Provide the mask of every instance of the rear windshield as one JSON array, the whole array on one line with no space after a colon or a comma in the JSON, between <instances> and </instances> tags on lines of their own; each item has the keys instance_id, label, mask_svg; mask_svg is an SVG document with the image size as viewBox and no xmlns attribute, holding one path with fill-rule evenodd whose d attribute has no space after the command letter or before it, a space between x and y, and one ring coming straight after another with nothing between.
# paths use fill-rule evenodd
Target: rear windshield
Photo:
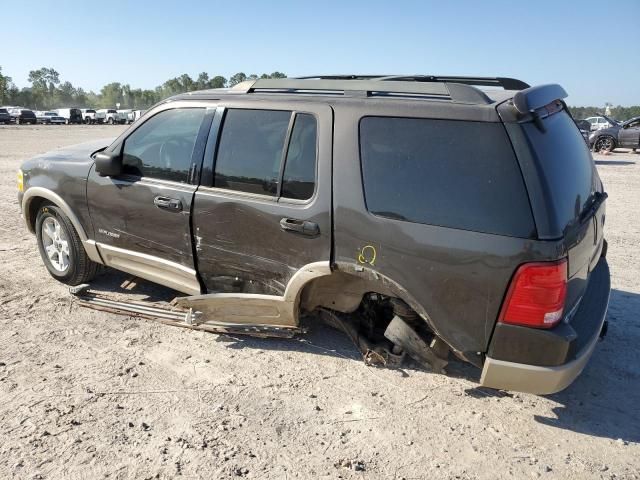
<instances>
[{"instance_id":1,"label":"rear windshield","mask_svg":"<svg viewBox=\"0 0 640 480\"><path fill-rule=\"evenodd\" d=\"M399 220L511 236L529 238L535 233L532 215L521 172L502 124L430 119L378 117L364 117L360 123L360 144L363 179L367 208L373 214Z\"/></svg>"},{"instance_id":2,"label":"rear windshield","mask_svg":"<svg viewBox=\"0 0 640 480\"><path fill-rule=\"evenodd\" d=\"M35 115L32 111L28 110L21 110L21 115L26 116L35 116Z\"/></svg>"},{"instance_id":3,"label":"rear windshield","mask_svg":"<svg viewBox=\"0 0 640 480\"><path fill-rule=\"evenodd\" d=\"M91 109L87 109L86 112L87 113L96 113L96 111Z\"/></svg>"},{"instance_id":4,"label":"rear windshield","mask_svg":"<svg viewBox=\"0 0 640 480\"><path fill-rule=\"evenodd\" d=\"M117 111L115 110L107 110L107 113L117 113Z\"/></svg>"},{"instance_id":5,"label":"rear windshield","mask_svg":"<svg viewBox=\"0 0 640 480\"><path fill-rule=\"evenodd\" d=\"M0 108L0 113L6 113L4 114L8 113L7 109Z\"/></svg>"},{"instance_id":6,"label":"rear windshield","mask_svg":"<svg viewBox=\"0 0 640 480\"><path fill-rule=\"evenodd\" d=\"M589 149L575 124L566 111L562 110L543 119L544 132L532 122L523 124L523 129L531 144L538 163L541 176L546 186L557 222L557 227L560 231L580 214L591 194L596 188L597 177Z\"/></svg>"}]
</instances>

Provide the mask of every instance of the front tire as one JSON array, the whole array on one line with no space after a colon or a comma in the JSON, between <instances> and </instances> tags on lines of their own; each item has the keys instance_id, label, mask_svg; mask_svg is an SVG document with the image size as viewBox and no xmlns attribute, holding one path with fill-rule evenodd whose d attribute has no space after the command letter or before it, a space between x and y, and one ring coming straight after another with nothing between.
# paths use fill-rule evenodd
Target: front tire
<instances>
[{"instance_id":1,"label":"front tire","mask_svg":"<svg viewBox=\"0 0 640 480\"><path fill-rule=\"evenodd\" d=\"M42 205L36 218L36 225L35 229L39 251L42 259L51 276L59 281L68 285L76 285L88 282L96 276L99 265L89 259L79 236L68 217L58 207L51 205Z\"/></svg>"},{"instance_id":2,"label":"front tire","mask_svg":"<svg viewBox=\"0 0 640 480\"><path fill-rule=\"evenodd\" d=\"M616 143L613 137L606 135L598 138L594 144L594 152L600 152L602 151L607 152L612 152L616 147Z\"/></svg>"}]
</instances>

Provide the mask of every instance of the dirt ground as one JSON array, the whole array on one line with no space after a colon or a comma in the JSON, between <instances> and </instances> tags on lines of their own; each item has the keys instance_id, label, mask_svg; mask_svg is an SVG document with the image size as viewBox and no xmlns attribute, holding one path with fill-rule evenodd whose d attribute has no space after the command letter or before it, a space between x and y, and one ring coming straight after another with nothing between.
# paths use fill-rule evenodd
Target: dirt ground
<instances>
[{"instance_id":1,"label":"dirt ground","mask_svg":"<svg viewBox=\"0 0 640 480\"><path fill-rule=\"evenodd\" d=\"M14 174L24 158L62 146L119 134L123 127L93 126L0 127L0 200L7 208L0 220L0 478L41 479L253 478L480 479L518 478L640 479L640 212L640 155L618 152L596 160L609 195L606 230L613 287L609 311L610 328L581 377L564 392L546 397L478 389L478 370L453 364L450 377L414 369L388 370L365 366L349 339L323 325L311 325L309 334L293 340L234 338L192 331L78 307L64 286L51 278L41 262L34 237L21 225ZM95 280L92 288L109 290L125 279L124 275L111 271ZM172 291L143 283L136 295L171 299Z\"/></svg>"}]
</instances>

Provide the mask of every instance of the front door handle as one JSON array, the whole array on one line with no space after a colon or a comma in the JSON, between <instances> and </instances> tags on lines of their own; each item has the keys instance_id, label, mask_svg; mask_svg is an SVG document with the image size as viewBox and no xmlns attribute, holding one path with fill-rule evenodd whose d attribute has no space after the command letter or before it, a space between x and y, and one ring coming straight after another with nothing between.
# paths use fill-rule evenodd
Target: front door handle
<instances>
[{"instance_id":1,"label":"front door handle","mask_svg":"<svg viewBox=\"0 0 640 480\"><path fill-rule=\"evenodd\" d=\"M318 224L310 221L296 219L290 218L282 218L280 221L280 225L283 231L288 231L298 233L309 236L317 236L320 232Z\"/></svg>"},{"instance_id":2,"label":"front door handle","mask_svg":"<svg viewBox=\"0 0 640 480\"><path fill-rule=\"evenodd\" d=\"M182 211L183 208L181 200L162 196L156 196L154 199L154 205L159 208L164 209L175 211Z\"/></svg>"}]
</instances>

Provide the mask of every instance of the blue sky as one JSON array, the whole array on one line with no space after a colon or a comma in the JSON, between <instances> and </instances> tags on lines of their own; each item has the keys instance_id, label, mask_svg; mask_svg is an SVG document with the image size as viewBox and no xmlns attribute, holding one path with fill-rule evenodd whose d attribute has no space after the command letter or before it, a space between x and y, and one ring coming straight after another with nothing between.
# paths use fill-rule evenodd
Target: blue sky
<instances>
[{"instance_id":1,"label":"blue sky","mask_svg":"<svg viewBox=\"0 0 640 480\"><path fill-rule=\"evenodd\" d=\"M555 82L562 84L569 93L570 105L640 105L640 0L524 1L364 1L203 1L193 0L136 2L121 0L98 2L62 0L4 2L0 65L19 87L27 86L28 71L44 66L55 68L65 80L91 91L113 81L130 84L134 88L152 88L171 78L186 72L195 78L200 71L227 76L242 70L246 74L281 71L291 76L324 73L445 74L495 76L513 76L534 84Z\"/></svg>"}]
</instances>

